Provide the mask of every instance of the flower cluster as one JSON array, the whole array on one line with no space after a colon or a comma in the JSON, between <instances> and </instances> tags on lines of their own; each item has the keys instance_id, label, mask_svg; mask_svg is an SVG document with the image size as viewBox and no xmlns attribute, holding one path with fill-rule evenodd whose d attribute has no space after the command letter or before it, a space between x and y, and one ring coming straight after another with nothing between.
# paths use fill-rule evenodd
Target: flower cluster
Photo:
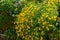
<instances>
[{"instance_id":1,"label":"flower cluster","mask_svg":"<svg viewBox=\"0 0 60 40\"><path fill-rule=\"evenodd\" d=\"M15 27L17 35L25 40L45 40L43 38L45 37L43 37L46 33L46 31L49 32L52 30L54 30L57 16L58 15L57 8L56 6L52 4L51 6L51 3L49 7L49 3L45 4L41 3L36 4L34 3L30 3L24 7L21 12L21 14L20 12L17 16L17 20L18 19L16 23L17 23L16 27ZM52 7L52 5L53 5L53 6Z\"/></svg>"}]
</instances>

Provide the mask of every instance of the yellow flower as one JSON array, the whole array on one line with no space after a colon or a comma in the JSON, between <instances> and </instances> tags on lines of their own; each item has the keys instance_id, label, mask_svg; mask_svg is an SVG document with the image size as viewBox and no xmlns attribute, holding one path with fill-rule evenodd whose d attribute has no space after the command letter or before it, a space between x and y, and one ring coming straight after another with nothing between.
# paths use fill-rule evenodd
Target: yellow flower
<instances>
[{"instance_id":1,"label":"yellow flower","mask_svg":"<svg viewBox=\"0 0 60 40\"><path fill-rule=\"evenodd\" d=\"M50 11L53 9L51 8L46 9L49 11Z\"/></svg>"},{"instance_id":2,"label":"yellow flower","mask_svg":"<svg viewBox=\"0 0 60 40\"><path fill-rule=\"evenodd\" d=\"M48 17L48 15L45 16Z\"/></svg>"},{"instance_id":3,"label":"yellow flower","mask_svg":"<svg viewBox=\"0 0 60 40\"><path fill-rule=\"evenodd\" d=\"M58 3L60 1L58 0L54 0L55 3Z\"/></svg>"},{"instance_id":4,"label":"yellow flower","mask_svg":"<svg viewBox=\"0 0 60 40\"><path fill-rule=\"evenodd\" d=\"M20 29L19 32L22 32Z\"/></svg>"},{"instance_id":5,"label":"yellow flower","mask_svg":"<svg viewBox=\"0 0 60 40\"><path fill-rule=\"evenodd\" d=\"M32 18L30 22L33 22Z\"/></svg>"},{"instance_id":6,"label":"yellow flower","mask_svg":"<svg viewBox=\"0 0 60 40\"><path fill-rule=\"evenodd\" d=\"M27 29L30 29L30 26L27 26Z\"/></svg>"},{"instance_id":7,"label":"yellow flower","mask_svg":"<svg viewBox=\"0 0 60 40\"><path fill-rule=\"evenodd\" d=\"M53 0L51 3L54 4Z\"/></svg>"},{"instance_id":8,"label":"yellow flower","mask_svg":"<svg viewBox=\"0 0 60 40\"><path fill-rule=\"evenodd\" d=\"M18 22L20 19L20 17L18 17Z\"/></svg>"},{"instance_id":9,"label":"yellow flower","mask_svg":"<svg viewBox=\"0 0 60 40\"><path fill-rule=\"evenodd\" d=\"M38 32L36 32L36 36L38 36Z\"/></svg>"},{"instance_id":10,"label":"yellow flower","mask_svg":"<svg viewBox=\"0 0 60 40\"><path fill-rule=\"evenodd\" d=\"M15 29L18 29L18 27L15 27Z\"/></svg>"},{"instance_id":11,"label":"yellow flower","mask_svg":"<svg viewBox=\"0 0 60 40\"><path fill-rule=\"evenodd\" d=\"M43 29L39 27L38 31L39 30L41 30Z\"/></svg>"},{"instance_id":12,"label":"yellow flower","mask_svg":"<svg viewBox=\"0 0 60 40\"><path fill-rule=\"evenodd\" d=\"M25 15L23 13L19 13L21 14L19 15L23 17Z\"/></svg>"},{"instance_id":13,"label":"yellow flower","mask_svg":"<svg viewBox=\"0 0 60 40\"><path fill-rule=\"evenodd\" d=\"M44 23L43 21L43 25L47 24L46 20Z\"/></svg>"},{"instance_id":14,"label":"yellow flower","mask_svg":"<svg viewBox=\"0 0 60 40\"><path fill-rule=\"evenodd\" d=\"M49 30L48 26L46 26L46 29Z\"/></svg>"},{"instance_id":15,"label":"yellow flower","mask_svg":"<svg viewBox=\"0 0 60 40\"><path fill-rule=\"evenodd\" d=\"M52 18L48 17L49 20L52 20L50 19Z\"/></svg>"},{"instance_id":16,"label":"yellow flower","mask_svg":"<svg viewBox=\"0 0 60 40\"><path fill-rule=\"evenodd\" d=\"M41 35L40 40L43 40L43 37Z\"/></svg>"},{"instance_id":17,"label":"yellow flower","mask_svg":"<svg viewBox=\"0 0 60 40\"><path fill-rule=\"evenodd\" d=\"M40 23L40 19L38 19L38 23Z\"/></svg>"},{"instance_id":18,"label":"yellow flower","mask_svg":"<svg viewBox=\"0 0 60 40\"><path fill-rule=\"evenodd\" d=\"M21 18L22 21L24 21L24 18Z\"/></svg>"},{"instance_id":19,"label":"yellow flower","mask_svg":"<svg viewBox=\"0 0 60 40\"><path fill-rule=\"evenodd\" d=\"M20 36L18 33L17 36Z\"/></svg>"},{"instance_id":20,"label":"yellow flower","mask_svg":"<svg viewBox=\"0 0 60 40\"><path fill-rule=\"evenodd\" d=\"M41 27L44 28L44 26Z\"/></svg>"},{"instance_id":21,"label":"yellow flower","mask_svg":"<svg viewBox=\"0 0 60 40\"><path fill-rule=\"evenodd\" d=\"M34 12L31 12L32 16L34 16Z\"/></svg>"},{"instance_id":22,"label":"yellow flower","mask_svg":"<svg viewBox=\"0 0 60 40\"><path fill-rule=\"evenodd\" d=\"M18 26L19 23L20 22L16 22Z\"/></svg>"},{"instance_id":23,"label":"yellow flower","mask_svg":"<svg viewBox=\"0 0 60 40\"><path fill-rule=\"evenodd\" d=\"M51 24L49 24L49 26L54 26Z\"/></svg>"},{"instance_id":24,"label":"yellow flower","mask_svg":"<svg viewBox=\"0 0 60 40\"><path fill-rule=\"evenodd\" d=\"M21 28L24 28L24 24L20 24Z\"/></svg>"},{"instance_id":25,"label":"yellow flower","mask_svg":"<svg viewBox=\"0 0 60 40\"><path fill-rule=\"evenodd\" d=\"M28 19L25 19L26 22L28 22Z\"/></svg>"},{"instance_id":26,"label":"yellow flower","mask_svg":"<svg viewBox=\"0 0 60 40\"><path fill-rule=\"evenodd\" d=\"M34 6L32 5L31 3L30 7Z\"/></svg>"},{"instance_id":27,"label":"yellow flower","mask_svg":"<svg viewBox=\"0 0 60 40\"><path fill-rule=\"evenodd\" d=\"M30 30L27 31L30 32Z\"/></svg>"},{"instance_id":28,"label":"yellow flower","mask_svg":"<svg viewBox=\"0 0 60 40\"><path fill-rule=\"evenodd\" d=\"M53 16L52 19L56 21L57 16Z\"/></svg>"},{"instance_id":29,"label":"yellow flower","mask_svg":"<svg viewBox=\"0 0 60 40\"><path fill-rule=\"evenodd\" d=\"M23 36L23 32L22 34L19 35L22 36Z\"/></svg>"},{"instance_id":30,"label":"yellow flower","mask_svg":"<svg viewBox=\"0 0 60 40\"><path fill-rule=\"evenodd\" d=\"M44 17L46 15L43 14L42 16Z\"/></svg>"},{"instance_id":31,"label":"yellow flower","mask_svg":"<svg viewBox=\"0 0 60 40\"><path fill-rule=\"evenodd\" d=\"M53 16L54 19L58 18L56 17L58 16Z\"/></svg>"},{"instance_id":32,"label":"yellow flower","mask_svg":"<svg viewBox=\"0 0 60 40\"><path fill-rule=\"evenodd\" d=\"M38 39L40 38L36 37L35 36L36 40L40 40Z\"/></svg>"},{"instance_id":33,"label":"yellow flower","mask_svg":"<svg viewBox=\"0 0 60 40\"><path fill-rule=\"evenodd\" d=\"M50 2L48 2L47 6L51 6Z\"/></svg>"},{"instance_id":34,"label":"yellow flower","mask_svg":"<svg viewBox=\"0 0 60 40\"><path fill-rule=\"evenodd\" d=\"M44 35L45 34L43 30L41 33L41 35Z\"/></svg>"}]
</instances>

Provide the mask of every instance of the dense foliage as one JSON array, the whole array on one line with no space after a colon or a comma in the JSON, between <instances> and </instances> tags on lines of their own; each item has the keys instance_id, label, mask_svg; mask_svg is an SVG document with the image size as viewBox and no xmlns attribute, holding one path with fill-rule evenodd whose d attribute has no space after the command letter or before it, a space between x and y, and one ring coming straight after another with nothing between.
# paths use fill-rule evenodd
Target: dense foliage
<instances>
[{"instance_id":1,"label":"dense foliage","mask_svg":"<svg viewBox=\"0 0 60 40\"><path fill-rule=\"evenodd\" d=\"M6 35L8 40L60 40L60 0L0 0L0 34L2 34Z\"/></svg>"},{"instance_id":2,"label":"dense foliage","mask_svg":"<svg viewBox=\"0 0 60 40\"><path fill-rule=\"evenodd\" d=\"M51 38L48 39L48 38L49 37L51 36L48 36L47 38L45 37L51 33L54 33L52 32L56 30L56 20L58 16L58 13L56 4L54 4L55 0L54 2L52 1L47 1L49 2L45 1L47 2L43 1L46 3L41 2L43 3L33 3L35 2L31 3L33 2L27 4L27 5L24 6L24 8L22 8L21 14L20 12L17 16L17 23L16 21L17 24L15 28L16 29L17 37L18 35L21 39L26 40L46 40L46 39L50 40L49 39L51 40ZM56 1L56 3L57 3L57 2Z\"/></svg>"}]
</instances>

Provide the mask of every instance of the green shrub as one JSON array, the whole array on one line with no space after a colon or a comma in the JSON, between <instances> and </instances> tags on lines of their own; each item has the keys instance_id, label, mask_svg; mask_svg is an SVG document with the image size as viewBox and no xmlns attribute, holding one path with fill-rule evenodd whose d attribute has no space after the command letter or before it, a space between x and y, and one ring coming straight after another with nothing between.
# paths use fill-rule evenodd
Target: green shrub
<instances>
[{"instance_id":1,"label":"green shrub","mask_svg":"<svg viewBox=\"0 0 60 40\"><path fill-rule=\"evenodd\" d=\"M17 36L25 40L45 40L44 36L45 38L47 34L50 33L51 33L55 30L56 26L55 27L56 19L58 14L57 7L56 5L50 2L51 3L42 3L44 2L40 3L37 3L37 4L33 2L34 3L30 2L32 3L29 3L26 5L25 6L22 10L21 13L20 12L17 16L17 19L16 24L17 24L15 28L16 30Z\"/></svg>"}]
</instances>

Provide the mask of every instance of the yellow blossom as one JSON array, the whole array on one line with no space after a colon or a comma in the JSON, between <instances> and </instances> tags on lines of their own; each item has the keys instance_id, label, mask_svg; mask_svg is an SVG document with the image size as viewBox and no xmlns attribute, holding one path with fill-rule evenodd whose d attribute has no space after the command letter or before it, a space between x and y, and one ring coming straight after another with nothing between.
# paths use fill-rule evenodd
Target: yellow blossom
<instances>
[{"instance_id":1,"label":"yellow blossom","mask_svg":"<svg viewBox=\"0 0 60 40\"><path fill-rule=\"evenodd\" d=\"M40 40L43 40L43 37L41 35Z\"/></svg>"},{"instance_id":2,"label":"yellow blossom","mask_svg":"<svg viewBox=\"0 0 60 40\"><path fill-rule=\"evenodd\" d=\"M19 35L22 36L23 36L23 32L22 34Z\"/></svg>"},{"instance_id":3,"label":"yellow blossom","mask_svg":"<svg viewBox=\"0 0 60 40\"><path fill-rule=\"evenodd\" d=\"M34 6L32 5L31 3L30 7Z\"/></svg>"},{"instance_id":4,"label":"yellow blossom","mask_svg":"<svg viewBox=\"0 0 60 40\"><path fill-rule=\"evenodd\" d=\"M24 28L24 24L20 24L21 28Z\"/></svg>"},{"instance_id":5,"label":"yellow blossom","mask_svg":"<svg viewBox=\"0 0 60 40\"><path fill-rule=\"evenodd\" d=\"M48 15L45 16L48 17Z\"/></svg>"},{"instance_id":6,"label":"yellow blossom","mask_svg":"<svg viewBox=\"0 0 60 40\"><path fill-rule=\"evenodd\" d=\"M51 24L49 24L49 26L54 26Z\"/></svg>"},{"instance_id":7,"label":"yellow blossom","mask_svg":"<svg viewBox=\"0 0 60 40\"><path fill-rule=\"evenodd\" d=\"M43 25L47 24L46 20L44 23L43 21Z\"/></svg>"},{"instance_id":8,"label":"yellow blossom","mask_svg":"<svg viewBox=\"0 0 60 40\"><path fill-rule=\"evenodd\" d=\"M33 20L32 18L30 22L33 22Z\"/></svg>"},{"instance_id":9,"label":"yellow blossom","mask_svg":"<svg viewBox=\"0 0 60 40\"><path fill-rule=\"evenodd\" d=\"M30 30L27 31L30 32Z\"/></svg>"},{"instance_id":10,"label":"yellow blossom","mask_svg":"<svg viewBox=\"0 0 60 40\"><path fill-rule=\"evenodd\" d=\"M58 18L56 17L58 16L53 16L54 19Z\"/></svg>"},{"instance_id":11,"label":"yellow blossom","mask_svg":"<svg viewBox=\"0 0 60 40\"><path fill-rule=\"evenodd\" d=\"M18 27L15 27L15 29L18 29Z\"/></svg>"},{"instance_id":12,"label":"yellow blossom","mask_svg":"<svg viewBox=\"0 0 60 40\"><path fill-rule=\"evenodd\" d=\"M40 23L40 19L38 19L38 23Z\"/></svg>"},{"instance_id":13,"label":"yellow blossom","mask_svg":"<svg viewBox=\"0 0 60 40\"><path fill-rule=\"evenodd\" d=\"M20 29L19 32L22 32Z\"/></svg>"},{"instance_id":14,"label":"yellow blossom","mask_svg":"<svg viewBox=\"0 0 60 40\"><path fill-rule=\"evenodd\" d=\"M39 30L41 30L43 29L39 27Z\"/></svg>"},{"instance_id":15,"label":"yellow blossom","mask_svg":"<svg viewBox=\"0 0 60 40\"><path fill-rule=\"evenodd\" d=\"M38 36L38 32L36 32L37 37Z\"/></svg>"},{"instance_id":16,"label":"yellow blossom","mask_svg":"<svg viewBox=\"0 0 60 40\"><path fill-rule=\"evenodd\" d=\"M41 35L44 35L45 34L43 30L41 33Z\"/></svg>"},{"instance_id":17,"label":"yellow blossom","mask_svg":"<svg viewBox=\"0 0 60 40\"><path fill-rule=\"evenodd\" d=\"M18 33L17 36L20 36Z\"/></svg>"},{"instance_id":18,"label":"yellow blossom","mask_svg":"<svg viewBox=\"0 0 60 40\"><path fill-rule=\"evenodd\" d=\"M24 18L21 18L22 21L24 21Z\"/></svg>"},{"instance_id":19,"label":"yellow blossom","mask_svg":"<svg viewBox=\"0 0 60 40\"><path fill-rule=\"evenodd\" d=\"M44 26L41 27L44 28Z\"/></svg>"},{"instance_id":20,"label":"yellow blossom","mask_svg":"<svg viewBox=\"0 0 60 40\"><path fill-rule=\"evenodd\" d=\"M46 26L46 29L49 30L48 26Z\"/></svg>"},{"instance_id":21,"label":"yellow blossom","mask_svg":"<svg viewBox=\"0 0 60 40\"><path fill-rule=\"evenodd\" d=\"M28 19L25 19L26 22L28 22Z\"/></svg>"},{"instance_id":22,"label":"yellow blossom","mask_svg":"<svg viewBox=\"0 0 60 40\"><path fill-rule=\"evenodd\" d=\"M53 9L51 8L46 9L49 11L50 11Z\"/></svg>"},{"instance_id":23,"label":"yellow blossom","mask_svg":"<svg viewBox=\"0 0 60 40\"><path fill-rule=\"evenodd\" d=\"M49 18L48 16L48 20L51 20L50 16Z\"/></svg>"},{"instance_id":24,"label":"yellow blossom","mask_svg":"<svg viewBox=\"0 0 60 40\"><path fill-rule=\"evenodd\" d=\"M27 26L27 29L30 29L30 26Z\"/></svg>"}]
</instances>

